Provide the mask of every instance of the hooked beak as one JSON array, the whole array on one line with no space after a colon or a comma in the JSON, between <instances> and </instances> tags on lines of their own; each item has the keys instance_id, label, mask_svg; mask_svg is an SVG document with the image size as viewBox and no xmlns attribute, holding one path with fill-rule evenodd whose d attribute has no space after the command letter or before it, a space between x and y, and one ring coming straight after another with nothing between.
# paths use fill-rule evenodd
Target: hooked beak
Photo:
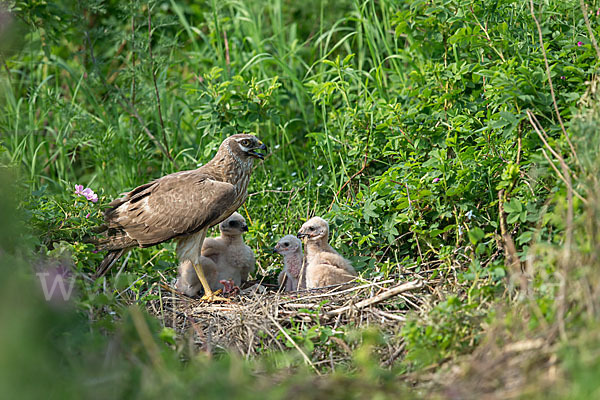
<instances>
[{"instance_id":1,"label":"hooked beak","mask_svg":"<svg viewBox=\"0 0 600 400\"><path fill-rule=\"evenodd\" d=\"M256 151L256 149L263 150L265 150L266 152L267 148L266 145L264 143L260 142L260 146L248 152L251 155L262 160L264 160L265 156L263 153L260 153Z\"/></svg>"},{"instance_id":2,"label":"hooked beak","mask_svg":"<svg viewBox=\"0 0 600 400\"><path fill-rule=\"evenodd\" d=\"M243 225L241 228L242 231L244 232L248 232L249 229L247 225Z\"/></svg>"},{"instance_id":3,"label":"hooked beak","mask_svg":"<svg viewBox=\"0 0 600 400\"><path fill-rule=\"evenodd\" d=\"M298 232L297 237L297 238L301 239L308 236L307 234L300 232Z\"/></svg>"},{"instance_id":4,"label":"hooked beak","mask_svg":"<svg viewBox=\"0 0 600 400\"><path fill-rule=\"evenodd\" d=\"M278 251L277 247L274 247L271 249L273 253L278 253Z\"/></svg>"}]
</instances>

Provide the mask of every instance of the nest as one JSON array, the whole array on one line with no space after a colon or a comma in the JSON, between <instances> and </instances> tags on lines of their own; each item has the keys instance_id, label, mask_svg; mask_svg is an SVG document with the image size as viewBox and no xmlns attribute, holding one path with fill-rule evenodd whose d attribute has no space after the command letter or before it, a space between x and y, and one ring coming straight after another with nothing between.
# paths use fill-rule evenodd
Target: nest
<instances>
[{"instance_id":1,"label":"nest","mask_svg":"<svg viewBox=\"0 0 600 400\"><path fill-rule=\"evenodd\" d=\"M420 308L422 296L416 296L414 292L426 290L425 280L413 276L401 283L399 279L393 279L331 286L317 289L294 292L280 292L277 287L254 282L232 298L230 303L207 303L186 296L163 284L161 292L156 300L151 301L148 307L149 311L161 319L164 325L172 327L180 336L187 336L198 350L212 353L218 349L236 352L247 358L269 350L283 350L294 348L301 354L305 362L317 370L319 364L333 365L351 358L354 346L344 338L348 327L355 328L375 326L388 333L389 338L399 337L398 332L409 310ZM401 354L403 344L398 340L385 340L387 349L383 352L382 363L390 365ZM306 346L307 332L311 332L319 346ZM325 337L320 334L326 332Z\"/></svg>"}]
</instances>

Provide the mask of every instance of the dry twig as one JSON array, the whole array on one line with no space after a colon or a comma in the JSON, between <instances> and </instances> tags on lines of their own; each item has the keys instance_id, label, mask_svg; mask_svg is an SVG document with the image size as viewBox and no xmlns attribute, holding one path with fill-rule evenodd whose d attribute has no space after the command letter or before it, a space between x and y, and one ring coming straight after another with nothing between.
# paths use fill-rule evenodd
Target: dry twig
<instances>
[{"instance_id":1,"label":"dry twig","mask_svg":"<svg viewBox=\"0 0 600 400\"><path fill-rule=\"evenodd\" d=\"M192 320L195 326L198 350L205 351L209 337L212 349L233 349L246 358L254 356L268 348L286 350L286 340L299 351L306 363L316 370L318 365L327 365L333 357L340 362L350 360L353 344L341 345L332 350L316 346L311 354L306 353L293 339L293 335L304 332L306 329L328 327L335 333L340 325L352 324L358 327L369 325L380 326L384 331L395 332L399 323L403 322L409 309L419 306L413 302L393 302L393 296L399 296L406 300L403 293L418 289L429 292L423 281L418 279L390 287L396 280L388 279L348 288L348 284L308 291L283 293L268 290L263 293L246 289L228 304L208 304L186 297L161 282L160 287L169 291L173 296L163 297L164 313L160 313L160 307L148 306L148 311L153 313L160 319L169 321L173 318L175 330L183 335ZM390 354L396 354L398 346L402 344L399 339L390 341ZM159 299L151 301L158 303Z\"/></svg>"},{"instance_id":2,"label":"dry twig","mask_svg":"<svg viewBox=\"0 0 600 400\"><path fill-rule=\"evenodd\" d=\"M366 307L382 302L384 300L404 292L414 290L422 287L423 283L420 281L412 281L400 285L386 291L378 295L362 301L354 305L347 306L339 308L335 310L331 311L326 314L328 316L333 316L338 315L351 309L359 310Z\"/></svg>"},{"instance_id":3,"label":"dry twig","mask_svg":"<svg viewBox=\"0 0 600 400\"><path fill-rule=\"evenodd\" d=\"M567 133L563 123L562 118L559 111L555 93L550 71L550 68L544 44L542 30L538 20L535 15L534 8L532 0L530 0L530 10L538 31L538 34L543 57L545 62L546 72L554 107L560 126L570 148L572 155L579 166L581 164L578 158L574 147Z\"/></svg>"},{"instance_id":4,"label":"dry twig","mask_svg":"<svg viewBox=\"0 0 600 400\"><path fill-rule=\"evenodd\" d=\"M574 216L573 205L573 189L571 177L568 167L563 157L549 145L545 138L547 135L532 113L528 109L527 113L534 129L545 145L558 160L561 166L567 189L567 213L565 233L565 241L562 262L563 270L560 276L559 296L558 319L560 333L563 340L566 340L565 318L567 307L568 279L570 266L570 257L573 238L573 220Z\"/></svg>"},{"instance_id":5,"label":"dry twig","mask_svg":"<svg viewBox=\"0 0 600 400\"><path fill-rule=\"evenodd\" d=\"M589 19L588 14L587 7L584 0L580 0L580 5L588 32L589 36L590 34L590 39L595 50L598 58L600 59L600 49L597 42L592 28Z\"/></svg>"}]
</instances>

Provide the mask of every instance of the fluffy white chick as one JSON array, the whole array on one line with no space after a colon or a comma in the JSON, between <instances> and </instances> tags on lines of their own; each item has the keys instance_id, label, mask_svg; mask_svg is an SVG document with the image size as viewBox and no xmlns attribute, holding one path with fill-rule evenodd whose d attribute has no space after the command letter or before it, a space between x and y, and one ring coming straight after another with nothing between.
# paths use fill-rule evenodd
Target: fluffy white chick
<instances>
[{"instance_id":1,"label":"fluffy white chick","mask_svg":"<svg viewBox=\"0 0 600 400\"><path fill-rule=\"evenodd\" d=\"M285 279L285 291L288 292L306 289L305 273L302 269L303 265L303 259L302 242L296 237L292 235L287 235L280 239L273 249L273 251L284 256L284 269L279 275L278 282L281 287L283 282Z\"/></svg>"},{"instance_id":2,"label":"fluffy white chick","mask_svg":"<svg viewBox=\"0 0 600 400\"><path fill-rule=\"evenodd\" d=\"M232 281L237 287L248 279L249 274L255 271L255 257L250 247L245 244L242 235L249 229L243 216L236 212L219 224L220 233L219 237L205 239L201 251L201 259L210 289L215 290L223 287L222 281ZM176 288L188 295L195 295L201 286L191 263L182 263L179 268L179 275Z\"/></svg>"},{"instance_id":3,"label":"fluffy white chick","mask_svg":"<svg viewBox=\"0 0 600 400\"><path fill-rule=\"evenodd\" d=\"M350 262L343 257L328 244L329 234L329 223L320 217L313 217L301 226L297 236L306 240L306 287L309 289L332 285L345 283L352 280L357 274Z\"/></svg>"}]
</instances>

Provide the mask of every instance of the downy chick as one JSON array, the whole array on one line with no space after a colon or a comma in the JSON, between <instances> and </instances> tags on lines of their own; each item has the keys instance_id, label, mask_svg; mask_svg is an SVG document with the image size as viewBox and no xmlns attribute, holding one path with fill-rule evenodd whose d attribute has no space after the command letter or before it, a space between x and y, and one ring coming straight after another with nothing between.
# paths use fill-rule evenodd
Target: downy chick
<instances>
[{"instance_id":1,"label":"downy chick","mask_svg":"<svg viewBox=\"0 0 600 400\"><path fill-rule=\"evenodd\" d=\"M197 295L202 288L202 285L195 270L191 261L189 260L185 260L178 266L178 278L175 286L177 290L191 297ZM213 260L209 258L200 256L198 260L202 264L205 276L211 289L216 290L213 286L212 282L217 282L217 267Z\"/></svg>"},{"instance_id":2,"label":"downy chick","mask_svg":"<svg viewBox=\"0 0 600 400\"><path fill-rule=\"evenodd\" d=\"M298 238L292 235L287 235L280 239L273 249L273 251L284 256L284 270L279 274L278 281L280 287L285 278L285 291L288 292L306 289L305 271L302 271L303 261L302 243Z\"/></svg>"},{"instance_id":3,"label":"downy chick","mask_svg":"<svg viewBox=\"0 0 600 400\"><path fill-rule=\"evenodd\" d=\"M232 281L237 286L248 279L248 275L255 270L255 257L250 247L243 242L242 234L248 230L245 220L239 213L235 212L219 225L221 236L214 238L206 238L201 249L202 263L210 288L214 290L222 288L223 284L219 281ZM182 263L179 268L179 276L177 284L177 289L189 295L195 295L201 286L191 264ZM197 291L190 294L193 289Z\"/></svg>"},{"instance_id":4,"label":"downy chick","mask_svg":"<svg viewBox=\"0 0 600 400\"><path fill-rule=\"evenodd\" d=\"M350 262L343 257L328 244L329 228L328 222L319 217L313 217L302 226L298 233L297 237L306 239L306 286L308 289L343 283L350 281L357 275Z\"/></svg>"}]
</instances>

